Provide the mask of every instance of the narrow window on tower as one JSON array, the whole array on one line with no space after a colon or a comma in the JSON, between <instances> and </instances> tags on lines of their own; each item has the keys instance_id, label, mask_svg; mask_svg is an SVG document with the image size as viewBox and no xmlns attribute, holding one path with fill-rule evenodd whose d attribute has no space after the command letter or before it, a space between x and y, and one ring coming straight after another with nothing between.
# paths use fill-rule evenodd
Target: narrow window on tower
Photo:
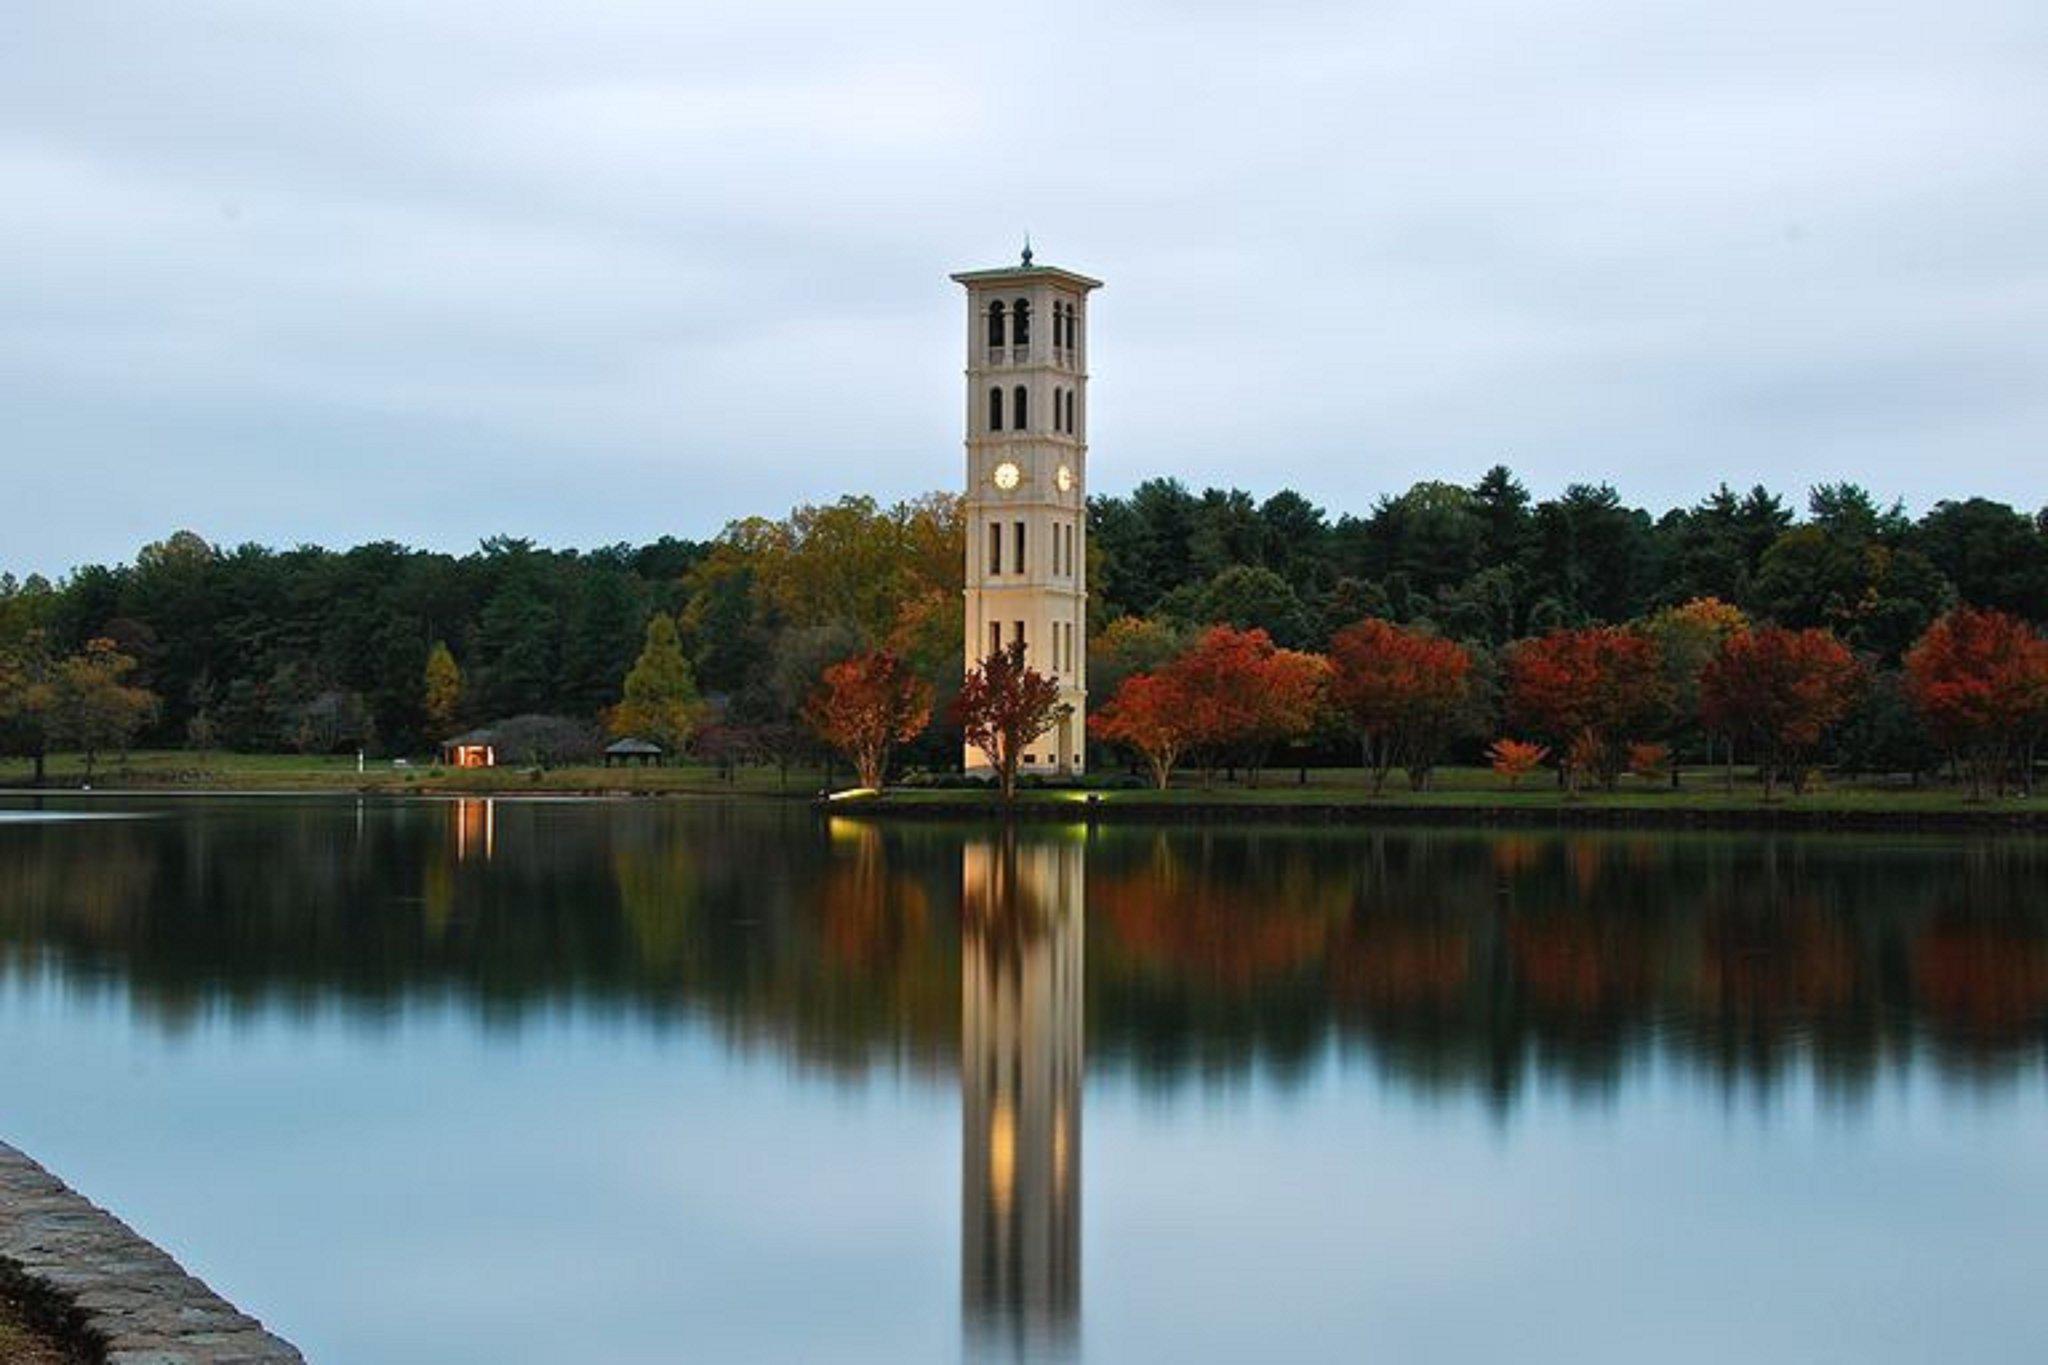
<instances>
[{"instance_id":1,"label":"narrow window on tower","mask_svg":"<svg viewBox=\"0 0 2048 1365\"><path fill-rule=\"evenodd\" d=\"M1026 522L1019 520L1014 523L1014 550L1013 555L1014 571L1019 574L1026 573Z\"/></svg>"},{"instance_id":2,"label":"narrow window on tower","mask_svg":"<svg viewBox=\"0 0 2048 1365\"><path fill-rule=\"evenodd\" d=\"M1005 341L1006 319L1006 309L1004 303L998 299L990 305L987 315L987 342L990 347L1001 347Z\"/></svg>"},{"instance_id":3,"label":"narrow window on tower","mask_svg":"<svg viewBox=\"0 0 2048 1365\"><path fill-rule=\"evenodd\" d=\"M1002 630L1000 621L990 621L989 626L989 652L991 656L1002 653Z\"/></svg>"},{"instance_id":4,"label":"narrow window on tower","mask_svg":"<svg viewBox=\"0 0 2048 1365\"><path fill-rule=\"evenodd\" d=\"M990 575L1000 575L1002 571L1002 529L1000 521L993 521L988 524L988 571Z\"/></svg>"},{"instance_id":5,"label":"narrow window on tower","mask_svg":"<svg viewBox=\"0 0 2048 1365\"><path fill-rule=\"evenodd\" d=\"M1003 426L1003 389L999 386L990 388L988 398L988 425L990 431L1001 431Z\"/></svg>"},{"instance_id":6,"label":"narrow window on tower","mask_svg":"<svg viewBox=\"0 0 2048 1365\"><path fill-rule=\"evenodd\" d=\"M1075 390L1068 390L1065 395L1065 429L1070 435L1076 431L1075 406Z\"/></svg>"},{"instance_id":7,"label":"narrow window on tower","mask_svg":"<svg viewBox=\"0 0 2048 1365\"><path fill-rule=\"evenodd\" d=\"M1025 622L1017 619L1013 624L1013 633L1012 640L1014 645L1021 648L1025 646Z\"/></svg>"},{"instance_id":8,"label":"narrow window on tower","mask_svg":"<svg viewBox=\"0 0 2048 1365\"><path fill-rule=\"evenodd\" d=\"M1015 386L1012 397L1011 429L1019 431L1027 429L1028 423L1028 391L1023 385Z\"/></svg>"},{"instance_id":9,"label":"narrow window on tower","mask_svg":"<svg viewBox=\"0 0 2048 1365\"><path fill-rule=\"evenodd\" d=\"M1012 344L1018 346L1025 346L1029 344L1030 306L1028 299L1020 298L1015 301L1012 313Z\"/></svg>"}]
</instances>

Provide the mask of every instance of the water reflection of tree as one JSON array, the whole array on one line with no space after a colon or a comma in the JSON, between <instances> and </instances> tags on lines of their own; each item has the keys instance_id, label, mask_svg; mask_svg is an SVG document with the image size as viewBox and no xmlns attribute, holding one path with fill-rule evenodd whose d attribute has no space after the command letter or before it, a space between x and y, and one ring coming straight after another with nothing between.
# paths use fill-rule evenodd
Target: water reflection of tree
<instances>
[{"instance_id":1,"label":"water reflection of tree","mask_svg":"<svg viewBox=\"0 0 2048 1365\"><path fill-rule=\"evenodd\" d=\"M1418 1085L1478 1085L1505 1101L1532 1067L1584 1086L1611 1086L1630 1056L1656 1049L1732 1081L1771 1085L1792 1067L1811 1065L1828 1085L1858 1087L1919 1035L1941 1042L1943 1065L1986 1077L2014 1075L2022 1058L2040 1056L2048 1012L2048 907L2018 907L2044 867L2039 844L1885 846L1841 841L1665 837L1253 832L1226 837L1105 833L1094 855L1090 902L1096 916L1094 1031L1100 1048L1166 1078L1190 1063L1215 1066L1258 1055L1284 1073L1305 1063L1331 1031L1361 1039L1380 1063Z\"/></svg>"},{"instance_id":2,"label":"water reflection of tree","mask_svg":"<svg viewBox=\"0 0 2048 1365\"><path fill-rule=\"evenodd\" d=\"M1808 1066L1830 1086L1855 1088L1912 1053L1952 1073L1998 1081L2040 1060L2048 1037L2048 907L2039 900L2048 846L2031 840L1973 842L1293 829L1099 830L1089 861L1089 1016L1100 1063L1161 1079L1261 1064L1285 1077L1314 1063L1334 1036L1412 1086L1474 1088L1507 1100L1533 1072L1592 1087L1612 1085L1632 1058L1662 1055L1735 1083L1767 1085ZM168 1021L277 1004L335 1004L380 1018L405 999L459 998L504 1027L565 1002L715 1023L732 1039L837 1068L906 1059L936 1075L950 1067L959 1030L959 831L833 822L797 809L498 802L489 858L462 859L455 803L198 804L157 820L0 827L0 966L39 961L131 993L146 1015ZM1065 836L1025 828L1025 844Z\"/></svg>"}]
</instances>

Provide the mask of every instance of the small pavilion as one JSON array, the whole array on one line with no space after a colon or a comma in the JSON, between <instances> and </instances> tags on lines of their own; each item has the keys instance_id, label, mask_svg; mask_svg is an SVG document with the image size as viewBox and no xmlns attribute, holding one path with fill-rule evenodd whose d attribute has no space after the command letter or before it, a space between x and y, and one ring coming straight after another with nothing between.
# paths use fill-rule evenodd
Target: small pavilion
<instances>
[{"instance_id":1,"label":"small pavilion","mask_svg":"<svg viewBox=\"0 0 2048 1365\"><path fill-rule=\"evenodd\" d=\"M664 764L666 751L657 743L636 737L624 737L607 746L604 751L605 766L630 766L636 763L643 766Z\"/></svg>"}]
</instances>

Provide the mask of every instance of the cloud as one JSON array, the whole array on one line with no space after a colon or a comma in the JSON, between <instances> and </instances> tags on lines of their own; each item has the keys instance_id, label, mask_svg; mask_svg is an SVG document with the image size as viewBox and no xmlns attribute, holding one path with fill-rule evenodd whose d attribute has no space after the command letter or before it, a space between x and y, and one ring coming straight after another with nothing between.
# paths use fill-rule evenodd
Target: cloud
<instances>
[{"instance_id":1,"label":"cloud","mask_svg":"<svg viewBox=\"0 0 2048 1365\"><path fill-rule=\"evenodd\" d=\"M2048 16L2024 2L1657 6L1613 2L1040 6L1027 16L946 6L384 3L340 7L130 2L29 7L0 56L0 458L38 511L8 538L7 568L59 570L189 525L216 539L343 543L386 535L457 548L499 530L564 544L712 533L724 519L857 490L898 497L957 479L961 313L948 271L1007 260L1028 227L1046 259L1106 278L1095 316L1094 486L1111 491L1151 475L1305 491L1329 507L1354 508L1420 477L1466 478L1505 458L1541 490L1602 478L1652 507L1690 501L1720 479L1787 489L1849 475L1916 503L1971 492L2037 503L2048 314L2048 126L2037 76Z\"/></svg>"}]
</instances>

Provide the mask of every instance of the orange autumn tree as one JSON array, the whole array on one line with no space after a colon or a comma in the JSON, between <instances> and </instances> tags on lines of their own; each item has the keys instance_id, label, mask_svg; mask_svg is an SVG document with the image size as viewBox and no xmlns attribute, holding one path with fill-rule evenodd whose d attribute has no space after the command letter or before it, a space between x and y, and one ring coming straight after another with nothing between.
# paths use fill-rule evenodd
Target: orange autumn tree
<instances>
[{"instance_id":1,"label":"orange autumn tree","mask_svg":"<svg viewBox=\"0 0 2048 1365\"><path fill-rule=\"evenodd\" d=\"M1955 756L1967 771L1973 796L1981 797L1987 784L2003 793L2006 776L2017 767L2024 790L2030 790L2034 750L2048 721L2048 642L2022 620L2000 611L1957 608L1935 621L1905 657L1908 692L1928 731Z\"/></svg>"},{"instance_id":2,"label":"orange autumn tree","mask_svg":"<svg viewBox=\"0 0 2048 1365\"><path fill-rule=\"evenodd\" d=\"M1666 719L1671 694L1656 642L1639 631L1614 626L1559 630L1519 643L1507 655L1509 721L1551 742L1568 788L1575 791L1580 771L1590 770L1611 789L1625 764L1625 744L1659 729Z\"/></svg>"},{"instance_id":3,"label":"orange autumn tree","mask_svg":"<svg viewBox=\"0 0 2048 1365\"><path fill-rule=\"evenodd\" d=\"M1160 671L1171 679L1188 710L1188 746L1200 756L1207 779L1222 762L1244 762L1253 782L1272 743L1308 733L1313 728L1322 698L1328 663L1318 656L1276 648L1266 630L1212 626L1190 648Z\"/></svg>"},{"instance_id":4,"label":"orange autumn tree","mask_svg":"<svg viewBox=\"0 0 2048 1365\"><path fill-rule=\"evenodd\" d=\"M1470 652L1458 643L1370 617L1340 631L1331 641L1331 700L1358 734L1374 794L1381 792L1387 774L1397 765L1408 769L1411 787L1421 791L1444 748L1456 734L1471 697L1473 661Z\"/></svg>"},{"instance_id":5,"label":"orange autumn tree","mask_svg":"<svg viewBox=\"0 0 2048 1365\"><path fill-rule=\"evenodd\" d=\"M1803 774L1795 764L1853 709L1863 686L1863 670L1847 647L1829 631L1818 629L1795 630L1770 627L1729 635L1699 676L1701 714L1709 729L1748 743L1757 756L1765 800L1772 798L1777 773L1792 765L1795 791L1804 790Z\"/></svg>"},{"instance_id":6,"label":"orange autumn tree","mask_svg":"<svg viewBox=\"0 0 2048 1365\"><path fill-rule=\"evenodd\" d=\"M1148 766L1155 786L1162 791L1168 787L1173 771L1195 740L1196 732L1191 708L1174 675L1165 671L1134 674L1125 679L1109 702L1099 709L1094 720L1095 733L1107 742L1122 745L1136 752Z\"/></svg>"},{"instance_id":7,"label":"orange autumn tree","mask_svg":"<svg viewBox=\"0 0 2048 1365\"><path fill-rule=\"evenodd\" d=\"M1510 787L1519 787L1522 778L1539 766L1549 754L1549 748L1539 744L1507 738L1502 738L1495 741L1486 752L1493 771L1507 779Z\"/></svg>"},{"instance_id":8,"label":"orange autumn tree","mask_svg":"<svg viewBox=\"0 0 2048 1365\"><path fill-rule=\"evenodd\" d=\"M1244 740L1241 751L1247 766L1250 785L1257 786L1268 755L1275 744L1305 738L1315 730L1327 704L1330 663L1325 657L1309 652L1277 648L1261 665L1263 693L1255 724Z\"/></svg>"},{"instance_id":9,"label":"orange autumn tree","mask_svg":"<svg viewBox=\"0 0 2048 1365\"><path fill-rule=\"evenodd\" d=\"M1019 640L990 655L967 673L953 707L954 718L963 729L966 740L987 758L997 777L1002 797L1006 802L1014 797L1018 765L1025 747L1052 729L1060 714L1058 681L1036 672L1025 663L1025 645Z\"/></svg>"},{"instance_id":10,"label":"orange autumn tree","mask_svg":"<svg viewBox=\"0 0 2048 1365\"><path fill-rule=\"evenodd\" d=\"M804 708L804 720L822 740L841 752L855 767L861 787L877 789L884 785L893 748L916 737L929 722L933 689L898 656L883 650L853 655L828 666Z\"/></svg>"}]
</instances>

